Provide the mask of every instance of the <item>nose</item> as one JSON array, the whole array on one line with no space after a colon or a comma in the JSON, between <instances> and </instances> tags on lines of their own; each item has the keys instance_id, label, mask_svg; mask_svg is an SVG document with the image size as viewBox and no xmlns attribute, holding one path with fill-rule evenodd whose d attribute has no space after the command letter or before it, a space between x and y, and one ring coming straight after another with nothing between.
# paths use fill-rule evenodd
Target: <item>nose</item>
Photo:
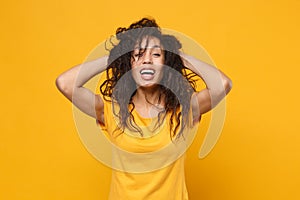
<instances>
[{"instance_id":1,"label":"nose","mask_svg":"<svg viewBox=\"0 0 300 200\"><path fill-rule=\"evenodd\" d=\"M144 52L143 59L143 64L152 64L152 59L151 54L149 50L147 50Z\"/></svg>"}]
</instances>

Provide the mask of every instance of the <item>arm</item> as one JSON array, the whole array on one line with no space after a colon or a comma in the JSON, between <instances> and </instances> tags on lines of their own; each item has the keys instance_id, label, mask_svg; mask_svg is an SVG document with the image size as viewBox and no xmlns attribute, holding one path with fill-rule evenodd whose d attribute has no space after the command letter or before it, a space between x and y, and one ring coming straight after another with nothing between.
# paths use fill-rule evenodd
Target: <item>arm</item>
<instances>
[{"instance_id":1,"label":"arm","mask_svg":"<svg viewBox=\"0 0 300 200\"><path fill-rule=\"evenodd\" d=\"M60 92L68 99L77 107L85 113L103 122L103 101L100 96L95 94L91 91L83 86L86 82L96 75L102 72L106 69L107 61L108 56L104 56L95 60L85 63L76 66L68 70L60 75L56 80L56 85Z\"/></svg>"},{"instance_id":2,"label":"arm","mask_svg":"<svg viewBox=\"0 0 300 200\"><path fill-rule=\"evenodd\" d=\"M195 122L200 120L201 115L209 111L213 108L228 94L232 87L232 83L229 77L228 77L222 72L216 68L193 57L182 53L181 54L182 59L185 66L194 72L204 81L206 85L206 89L194 93L191 100L192 106L194 111L198 111L193 114L194 123Z\"/></svg>"}]
</instances>

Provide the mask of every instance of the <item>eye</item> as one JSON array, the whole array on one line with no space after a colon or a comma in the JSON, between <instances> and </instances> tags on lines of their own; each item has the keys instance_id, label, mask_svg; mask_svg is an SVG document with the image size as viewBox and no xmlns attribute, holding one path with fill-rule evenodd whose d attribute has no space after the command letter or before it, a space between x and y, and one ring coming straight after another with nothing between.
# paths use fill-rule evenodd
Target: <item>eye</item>
<instances>
[{"instance_id":1,"label":"eye","mask_svg":"<svg viewBox=\"0 0 300 200\"><path fill-rule=\"evenodd\" d=\"M135 61L139 60L140 57L142 57L142 53L135 53L134 52L133 57L135 60Z\"/></svg>"},{"instance_id":2,"label":"eye","mask_svg":"<svg viewBox=\"0 0 300 200\"><path fill-rule=\"evenodd\" d=\"M135 52L134 52L133 56L134 54L134 57L142 57L144 53L145 52L140 50Z\"/></svg>"},{"instance_id":3,"label":"eye","mask_svg":"<svg viewBox=\"0 0 300 200\"><path fill-rule=\"evenodd\" d=\"M153 55L156 57L160 57L162 55L159 53L154 53Z\"/></svg>"}]
</instances>

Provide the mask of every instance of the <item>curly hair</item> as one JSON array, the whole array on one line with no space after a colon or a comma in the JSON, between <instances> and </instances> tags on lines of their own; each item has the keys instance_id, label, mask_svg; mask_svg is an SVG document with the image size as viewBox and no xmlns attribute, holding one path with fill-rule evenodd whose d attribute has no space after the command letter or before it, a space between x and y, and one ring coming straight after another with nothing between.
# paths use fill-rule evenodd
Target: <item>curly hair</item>
<instances>
[{"instance_id":1,"label":"curly hair","mask_svg":"<svg viewBox=\"0 0 300 200\"><path fill-rule=\"evenodd\" d=\"M178 53L182 46L180 42L172 35L162 34L160 28L154 19L144 18L132 24L128 28L120 27L116 30L116 37L119 42L115 44L111 42L113 46L110 50L106 72L106 79L99 88L106 101L116 101L120 109L117 112L113 105L113 111L119 120L118 128L123 132L125 128L139 133L143 136L142 131L136 123L132 113L135 107L132 98L136 92L137 86L131 74L123 76L132 69L131 64L133 50L136 45L141 43L144 38L154 37L159 39L164 51L164 65L169 67L163 67L163 77L158 86L160 94L159 101L163 100L165 107L164 111L159 112L158 117L158 127L160 126L167 113L170 113L170 134L171 138L181 136L185 128L190 122L189 114L190 108L190 99L196 87L194 76L198 76L193 72L189 71L184 65L182 60ZM122 84L116 84L123 78ZM175 70L177 73L171 73Z\"/></svg>"}]
</instances>

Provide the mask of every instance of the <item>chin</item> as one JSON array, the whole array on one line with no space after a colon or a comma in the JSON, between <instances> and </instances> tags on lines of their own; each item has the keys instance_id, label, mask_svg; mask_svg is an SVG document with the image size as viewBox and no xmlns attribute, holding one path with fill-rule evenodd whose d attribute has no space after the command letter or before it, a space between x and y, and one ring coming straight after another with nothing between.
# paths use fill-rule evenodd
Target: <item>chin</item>
<instances>
[{"instance_id":1,"label":"chin","mask_svg":"<svg viewBox=\"0 0 300 200\"><path fill-rule=\"evenodd\" d=\"M146 88L150 88L148 89L152 88L157 87L159 84L155 82L151 82L149 83L138 83L137 86L139 87Z\"/></svg>"}]
</instances>

